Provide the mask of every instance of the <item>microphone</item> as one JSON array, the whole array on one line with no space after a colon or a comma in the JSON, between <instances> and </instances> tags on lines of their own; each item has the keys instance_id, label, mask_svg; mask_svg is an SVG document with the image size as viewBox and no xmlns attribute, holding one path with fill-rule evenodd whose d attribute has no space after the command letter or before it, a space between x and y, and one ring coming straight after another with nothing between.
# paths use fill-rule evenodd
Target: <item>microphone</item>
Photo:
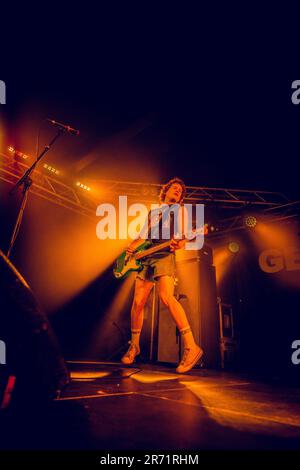
<instances>
[{"instance_id":1,"label":"microphone","mask_svg":"<svg viewBox=\"0 0 300 470\"><path fill-rule=\"evenodd\" d=\"M64 130L69 133L73 135L79 136L80 132L80 131L73 128L67 125L65 125L56 121L51 119L47 119L48 122L55 126L60 128L60 129Z\"/></svg>"}]
</instances>

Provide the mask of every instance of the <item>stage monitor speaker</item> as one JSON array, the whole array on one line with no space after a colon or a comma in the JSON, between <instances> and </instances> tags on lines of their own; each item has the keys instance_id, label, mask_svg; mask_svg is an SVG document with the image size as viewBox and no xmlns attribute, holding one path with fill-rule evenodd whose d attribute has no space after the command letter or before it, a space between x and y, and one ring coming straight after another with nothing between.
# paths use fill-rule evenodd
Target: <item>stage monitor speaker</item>
<instances>
[{"instance_id":1,"label":"stage monitor speaker","mask_svg":"<svg viewBox=\"0 0 300 470\"><path fill-rule=\"evenodd\" d=\"M1 356L0 365L0 406L7 407L11 396L13 401L37 401L51 399L57 396L61 390L69 381L69 375L54 333L46 316L42 311L30 288L22 276L4 254L0 250L0 294L1 302L0 325Z\"/></svg>"},{"instance_id":2,"label":"stage monitor speaker","mask_svg":"<svg viewBox=\"0 0 300 470\"><path fill-rule=\"evenodd\" d=\"M204 246L201 251L192 251L182 250L176 261L178 281L175 292L177 298L183 307L186 313L192 329L196 342L201 345L204 351L204 366L208 368L213 368L220 367L219 326L219 319L217 299L216 278L215 268L212 263L212 251L210 247ZM158 340L158 353L157 357L158 361L164 362L177 363L180 358L182 350L182 346L180 337L173 320L165 307L160 302L159 307Z\"/></svg>"}]
</instances>

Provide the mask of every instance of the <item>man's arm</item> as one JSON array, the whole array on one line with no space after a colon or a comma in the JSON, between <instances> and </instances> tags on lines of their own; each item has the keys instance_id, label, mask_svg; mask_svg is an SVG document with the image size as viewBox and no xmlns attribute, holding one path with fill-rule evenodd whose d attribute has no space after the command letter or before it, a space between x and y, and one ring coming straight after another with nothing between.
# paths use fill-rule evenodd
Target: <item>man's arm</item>
<instances>
[{"instance_id":1,"label":"man's arm","mask_svg":"<svg viewBox=\"0 0 300 470\"><path fill-rule=\"evenodd\" d=\"M131 255L144 243L148 236L148 233L151 221L151 211L150 211L138 237L129 244L126 250L126 254L129 256Z\"/></svg>"},{"instance_id":2,"label":"man's arm","mask_svg":"<svg viewBox=\"0 0 300 470\"><path fill-rule=\"evenodd\" d=\"M140 246L145 242L145 239L139 238L138 238L134 240L127 246L126 251L126 253L129 255L133 254L139 247Z\"/></svg>"},{"instance_id":3,"label":"man's arm","mask_svg":"<svg viewBox=\"0 0 300 470\"><path fill-rule=\"evenodd\" d=\"M183 206L181 206L178 211L178 232L181 234L182 238L180 239L173 239L171 240L170 251L172 252L176 250L180 249L184 247L186 243L186 239L184 238L185 228L185 223L187 224L188 213L186 208Z\"/></svg>"},{"instance_id":4,"label":"man's arm","mask_svg":"<svg viewBox=\"0 0 300 470\"><path fill-rule=\"evenodd\" d=\"M183 239L173 239L171 243L171 251L173 251L184 247L187 242L189 241L185 236L185 230L187 230L189 234L190 232L190 227L188 223L188 217L189 215L187 209L183 206L179 208L178 215L178 219L179 233L182 234ZM208 224L204 224L203 227L196 227L196 230L192 230L192 232L195 232L195 237L200 228L204 236L208 234L209 230L208 228Z\"/></svg>"}]
</instances>

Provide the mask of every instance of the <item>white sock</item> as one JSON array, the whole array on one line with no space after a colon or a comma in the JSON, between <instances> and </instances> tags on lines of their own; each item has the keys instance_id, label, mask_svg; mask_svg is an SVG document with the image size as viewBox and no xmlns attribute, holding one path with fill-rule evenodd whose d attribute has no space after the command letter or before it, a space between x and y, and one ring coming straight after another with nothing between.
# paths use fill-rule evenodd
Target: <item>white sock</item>
<instances>
[{"instance_id":1,"label":"white sock","mask_svg":"<svg viewBox=\"0 0 300 470\"><path fill-rule=\"evenodd\" d=\"M190 349L196 346L196 345L191 328L190 326L186 327L185 327L180 330L180 333L184 343L184 347Z\"/></svg>"},{"instance_id":2,"label":"white sock","mask_svg":"<svg viewBox=\"0 0 300 470\"><path fill-rule=\"evenodd\" d=\"M139 347L140 338L141 330L139 329L131 329L131 344L134 344Z\"/></svg>"}]
</instances>

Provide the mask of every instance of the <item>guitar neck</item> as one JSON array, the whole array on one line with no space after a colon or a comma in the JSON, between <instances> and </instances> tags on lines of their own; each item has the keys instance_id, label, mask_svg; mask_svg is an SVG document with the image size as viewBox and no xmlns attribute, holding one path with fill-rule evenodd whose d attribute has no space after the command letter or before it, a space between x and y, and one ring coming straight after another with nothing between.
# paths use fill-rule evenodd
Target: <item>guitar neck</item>
<instances>
[{"instance_id":1,"label":"guitar neck","mask_svg":"<svg viewBox=\"0 0 300 470\"><path fill-rule=\"evenodd\" d=\"M137 260L155 253L160 250L166 248L170 246L171 242L171 240L169 240L165 242L158 245L145 250L140 253L138 253L135 255L135 259L137 259Z\"/></svg>"},{"instance_id":2,"label":"guitar neck","mask_svg":"<svg viewBox=\"0 0 300 470\"><path fill-rule=\"evenodd\" d=\"M169 240L165 242L147 249L135 255L135 259L138 260L145 257L150 255L170 246L172 241L173 240ZM196 238L197 233L201 233L202 229L200 230L193 231L193 236L190 238L188 238L189 241L194 240L192 239Z\"/></svg>"}]
</instances>

